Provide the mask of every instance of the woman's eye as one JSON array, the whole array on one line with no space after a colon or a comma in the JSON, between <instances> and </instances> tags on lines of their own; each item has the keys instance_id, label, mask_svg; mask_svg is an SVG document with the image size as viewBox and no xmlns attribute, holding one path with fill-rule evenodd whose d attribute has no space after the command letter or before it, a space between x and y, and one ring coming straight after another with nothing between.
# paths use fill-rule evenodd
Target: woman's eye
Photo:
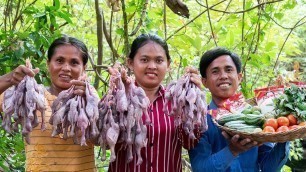
<instances>
[{"instance_id":1,"label":"woman's eye","mask_svg":"<svg viewBox=\"0 0 306 172\"><path fill-rule=\"evenodd\" d=\"M61 59L56 59L56 62L60 63L64 60Z\"/></svg>"},{"instance_id":2,"label":"woman's eye","mask_svg":"<svg viewBox=\"0 0 306 172\"><path fill-rule=\"evenodd\" d=\"M141 59L142 62L147 62L149 60L145 59Z\"/></svg>"},{"instance_id":3,"label":"woman's eye","mask_svg":"<svg viewBox=\"0 0 306 172\"><path fill-rule=\"evenodd\" d=\"M161 63L165 60L161 59L157 59L156 61L157 63Z\"/></svg>"},{"instance_id":4,"label":"woman's eye","mask_svg":"<svg viewBox=\"0 0 306 172\"><path fill-rule=\"evenodd\" d=\"M80 63L76 61L73 61L72 64L74 65L78 65Z\"/></svg>"}]
</instances>

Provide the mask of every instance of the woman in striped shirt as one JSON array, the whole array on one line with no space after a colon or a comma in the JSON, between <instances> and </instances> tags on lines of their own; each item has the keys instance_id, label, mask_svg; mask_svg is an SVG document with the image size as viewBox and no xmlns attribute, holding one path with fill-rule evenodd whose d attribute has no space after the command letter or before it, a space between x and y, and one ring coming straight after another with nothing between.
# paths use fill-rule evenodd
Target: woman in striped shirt
<instances>
[{"instance_id":1,"label":"woman in striped shirt","mask_svg":"<svg viewBox=\"0 0 306 172\"><path fill-rule=\"evenodd\" d=\"M137 171L142 172L146 171L159 172L175 172L182 171L181 155L182 143L179 138L179 134L178 130L174 125L174 117L164 114L163 109L165 98L164 96L165 90L161 84L169 68L170 62L171 61L167 44L162 39L155 35L147 34L142 34L133 41L128 59L128 65L135 75L136 84L145 90L145 92L150 101L150 105L148 109L149 115L151 120L151 124L147 126L147 147L141 149L141 154L143 161L141 165L137 165L137 159L135 155L132 161L128 163L127 160L127 153L125 148L118 144L116 146L116 160L110 164L109 171ZM201 83L196 71L192 71L192 75L191 80L200 87ZM188 148L191 142L186 140L186 147Z\"/></svg>"}]
</instances>

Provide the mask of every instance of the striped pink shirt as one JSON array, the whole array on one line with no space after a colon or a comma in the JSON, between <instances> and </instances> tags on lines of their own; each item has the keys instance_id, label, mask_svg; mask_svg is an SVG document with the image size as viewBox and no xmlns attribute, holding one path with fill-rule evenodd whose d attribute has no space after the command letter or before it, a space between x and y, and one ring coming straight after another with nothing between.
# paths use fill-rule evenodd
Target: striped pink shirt
<instances>
[{"instance_id":1,"label":"striped pink shirt","mask_svg":"<svg viewBox=\"0 0 306 172\"><path fill-rule=\"evenodd\" d=\"M182 171L181 154L182 145L180 140L178 132L179 130L175 129L173 116L168 116L163 113L164 96L165 90L161 85L158 95L157 99L150 105L149 110L149 115L151 119L152 124L147 126L148 130L147 137L148 137L147 148L142 148L141 153L143 160L142 164L138 166L136 165L137 159L137 155L133 154L134 160L127 164L126 161L126 149L122 147L121 143L116 145L116 161L110 164L109 171L132 171L142 172L146 171L151 172L177 172ZM187 141L187 144L190 144L190 141Z\"/></svg>"}]
</instances>

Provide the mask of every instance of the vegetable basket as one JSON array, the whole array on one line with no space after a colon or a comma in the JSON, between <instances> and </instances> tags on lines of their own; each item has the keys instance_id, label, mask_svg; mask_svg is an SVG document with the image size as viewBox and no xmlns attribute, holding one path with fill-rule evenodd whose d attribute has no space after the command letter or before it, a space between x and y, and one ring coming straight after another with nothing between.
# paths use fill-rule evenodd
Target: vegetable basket
<instances>
[{"instance_id":1,"label":"vegetable basket","mask_svg":"<svg viewBox=\"0 0 306 172\"><path fill-rule=\"evenodd\" d=\"M232 136L237 134L240 135L241 138L248 138L254 141L261 142L259 143L268 142L282 142L291 141L297 139L302 138L306 136L306 125L300 126L291 130L282 132L268 133L261 132L251 133L239 131L223 126L219 125L215 120L213 120L216 126L220 128L222 130L228 133L228 134Z\"/></svg>"}]
</instances>

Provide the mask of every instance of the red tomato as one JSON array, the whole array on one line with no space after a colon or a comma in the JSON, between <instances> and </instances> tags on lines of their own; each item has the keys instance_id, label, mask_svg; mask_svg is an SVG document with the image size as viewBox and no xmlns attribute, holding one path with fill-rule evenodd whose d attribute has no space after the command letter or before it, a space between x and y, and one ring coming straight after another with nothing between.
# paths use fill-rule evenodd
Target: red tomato
<instances>
[{"instance_id":1,"label":"red tomato","mask_svg":"<svg viewBox=\"0 0 306 172\"><path fill-rule=\"evenodd\" d=\"M266 126L265 128L264 126L263 132L266 133L274 133L275 131L275 129L271 126Z\"/></svg>"},{"instance_id":2,"label":"red tomato","mask_svg":"<svg viewBox=\"0 0 306 172\"><path fill-rule=\"evenodd\" d=\"M278 126L289 126L289 119L285 117L281 117L277 118L277 120Z\"/></svg>"},{"instance_id":3,"label":"red tomato","mask_svg":"<svg viewBox=\"0 0 306 172\"><path fill-rule=\"evenodd\" d=\"M275 131L278 132L284 132L289 131L289 128L286 126L281 126Z\"/></svg>"},{"instance_id":4,"label":"red tomato","mask_svg":"<svg viewBox=\"0 0 306 172\"><path fill-rule=\"evenodd\" d=\"M298 125L293 125L288 127L290 131L291 130L292 130L296 128L300 128L299 127Z\"/></svg>"},{"instance_id":5,"label":"red tomato","mask_svg":"<svg viewBox=\"0 0 306 172\"><path fill-rule=\"evenodd\" d=\"M275 131L278 127L278 123L277 120L273 118L270 118L266 120L264 124L264 129L266 126L270 126L274 128Z\"/></svg>"},{"instance_id":6,"label":"red tomato","mask_svg":"<svg viewBox=\"0 0 306 172\"><path fill-rule=\"evenodd\" d=\"M287 117L289 121L290 125L296 125L297 124L297 120L295 116L293 114L289 114Z\"/></svg>"}]
</instances>

